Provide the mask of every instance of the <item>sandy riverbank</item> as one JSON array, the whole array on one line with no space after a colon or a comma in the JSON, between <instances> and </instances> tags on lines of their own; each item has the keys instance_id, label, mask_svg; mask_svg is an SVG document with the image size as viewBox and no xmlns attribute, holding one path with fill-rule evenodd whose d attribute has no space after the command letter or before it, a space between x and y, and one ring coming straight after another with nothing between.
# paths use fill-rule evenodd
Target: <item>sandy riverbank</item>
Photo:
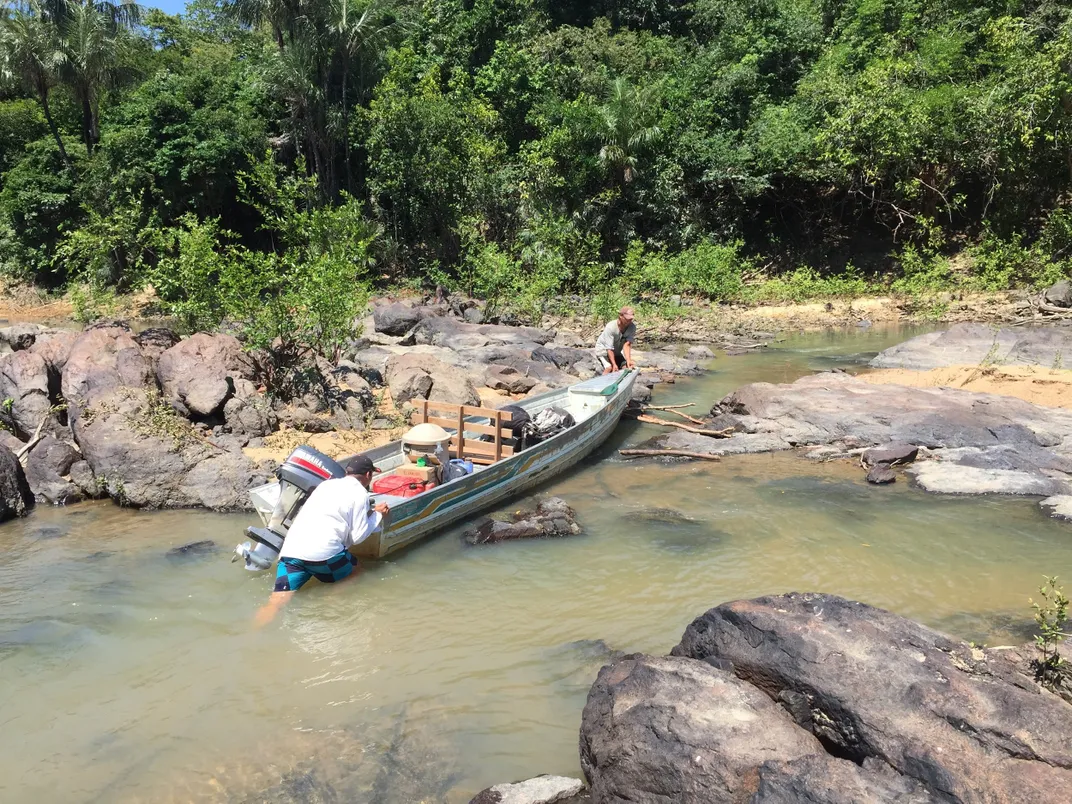
<instances>
[{"instance_id":1,"label":"sandy riverbank","mask_svg":"<svg viewBox=\"0 0 1072 804\"><path fill-rule=\"evenodd\" d=\"M869 383L900 385L918 388L943 387L1015 397L1039 405L1072 409L1072 370L1029 366L986 366L956 365L924 371L900 369L883 369L861 374L858 378Z\"/></svg>"}]
</instances>

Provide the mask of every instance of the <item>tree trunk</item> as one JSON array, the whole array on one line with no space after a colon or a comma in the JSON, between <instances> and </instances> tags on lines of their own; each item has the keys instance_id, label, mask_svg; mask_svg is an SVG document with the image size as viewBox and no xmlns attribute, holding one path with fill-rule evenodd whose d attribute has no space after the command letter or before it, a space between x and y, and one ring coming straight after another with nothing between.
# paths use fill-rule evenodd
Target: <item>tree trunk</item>
<instances>
[{"instance_id":1,"label":"tree trunk","mask_svg":"<svg viewBox=\"0 0 1072 804\"><path fill-rule=\"evenodd\" d=\"M57 127L52 116L48 99L48 92L47 87L38 86L38 98L51 133L54 139L62 159L65 165L70 171L74 168L70 160Z\"/></svg>"},{"instance_id":2,"label":"tree trunk","mask_svg":"<svg viewBox=\"0 0 1072 804\"><path fill-rule=\"evenodd\" d=\"M95 143L94 132L95 125L89 87L80 87L78 91L82 114L82 118L83 140L89 156L93 155Z\"/></svg>"}]
</instances>

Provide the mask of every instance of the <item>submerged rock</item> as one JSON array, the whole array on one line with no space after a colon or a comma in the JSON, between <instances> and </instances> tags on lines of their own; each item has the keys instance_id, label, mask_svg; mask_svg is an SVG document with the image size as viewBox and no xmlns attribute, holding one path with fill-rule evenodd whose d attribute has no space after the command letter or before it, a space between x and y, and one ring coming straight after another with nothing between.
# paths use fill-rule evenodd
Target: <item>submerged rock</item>
<instances>
[{"instance_id":1,"label":"submerged rock","mask_svg":"<svg viewBox=\"0 0 1072 804\"><path fill-rule=\"evenodd\" d=\"M215 542L211 540L200 540L170 549L166 552L166 557L170 559L181 559L190 558L207 555L216 552L217 548Z\"/></svg>"},{"instance_id":2,"label":"submerged rock","mask_svg":"<svg viewBox=\"0 0 1072 804\"><path fill-rule=\"evenodd\" d=\"M553 497L539 503L534 512L518 512L512 521L506 522L490 518L486 518L464 534L465 540L472 545L488 544L520 539L569 536L579 534L582 530L576 521L574 512L561 498Z\"/></svg>"},{"instance_id":3,"label":"submerged rock","mask_svg":"<svg viewBox=\"0 0 1072 804\"><path fill-rule=\"evenodd\" d=\"M480 792L468 804L579 804L584 799L578 798L584 792L584 784L581 780L567 777L548 775L541 775L525 781L495 785Z\"/></svg>"}]
</instances>

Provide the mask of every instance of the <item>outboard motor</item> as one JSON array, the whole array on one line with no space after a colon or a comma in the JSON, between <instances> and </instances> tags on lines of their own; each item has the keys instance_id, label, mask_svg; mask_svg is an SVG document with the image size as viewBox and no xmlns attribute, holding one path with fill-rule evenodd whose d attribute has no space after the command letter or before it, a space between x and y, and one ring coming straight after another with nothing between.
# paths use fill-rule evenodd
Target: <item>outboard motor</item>
<instances>
[{"instance_id":1,"label":"outboard motor","mask_svg":"<svg viewBox=\"0 0 1072 804\"><path fill-rule=\"evenodd\" d=\"M232 561L242 558L248 571L268 570L277 559L290 526L312 491L325 480L345 476L345 470L340 464L316 450L306 446L297 448L276 471L277 483L271 483L251 490L250 496L266 527L249 527L245 531L250 540L237 546Z\"/></svg>"}]
</instances>

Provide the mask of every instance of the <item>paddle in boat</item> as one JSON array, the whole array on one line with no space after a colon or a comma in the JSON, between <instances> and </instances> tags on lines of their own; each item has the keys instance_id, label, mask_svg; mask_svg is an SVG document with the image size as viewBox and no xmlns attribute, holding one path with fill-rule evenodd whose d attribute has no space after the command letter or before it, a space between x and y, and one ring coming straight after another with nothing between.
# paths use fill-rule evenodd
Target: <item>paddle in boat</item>
<instances>
[{"instance_id":1,"label":"paddle in boat","mask_svg":"<svg viewBox=\"0 0 1072 804\"><path fill-rule=\"evenodd\" d=\"M636 375L631 369L594 378L519 401L514 411L417 400L411 440L394 441L366 453L383 473L376 476L371 490L374 502L387 502L392 510L387 527L353 548L360 557L380 558L491 507L565 471L593 451L611 434L630 398ZM311 492L326 479L343 476L348 457L338 462L308 447L298 447L277 471L277 481L252 489L250 495L264 526L246 528L247 542L236 547L234 560L242 559L248 571L268 570L276 560L289 526ZM532 424L549 419L566 420L560 431L529 445L538 435Z\"/></svg>"}]
</instances>

